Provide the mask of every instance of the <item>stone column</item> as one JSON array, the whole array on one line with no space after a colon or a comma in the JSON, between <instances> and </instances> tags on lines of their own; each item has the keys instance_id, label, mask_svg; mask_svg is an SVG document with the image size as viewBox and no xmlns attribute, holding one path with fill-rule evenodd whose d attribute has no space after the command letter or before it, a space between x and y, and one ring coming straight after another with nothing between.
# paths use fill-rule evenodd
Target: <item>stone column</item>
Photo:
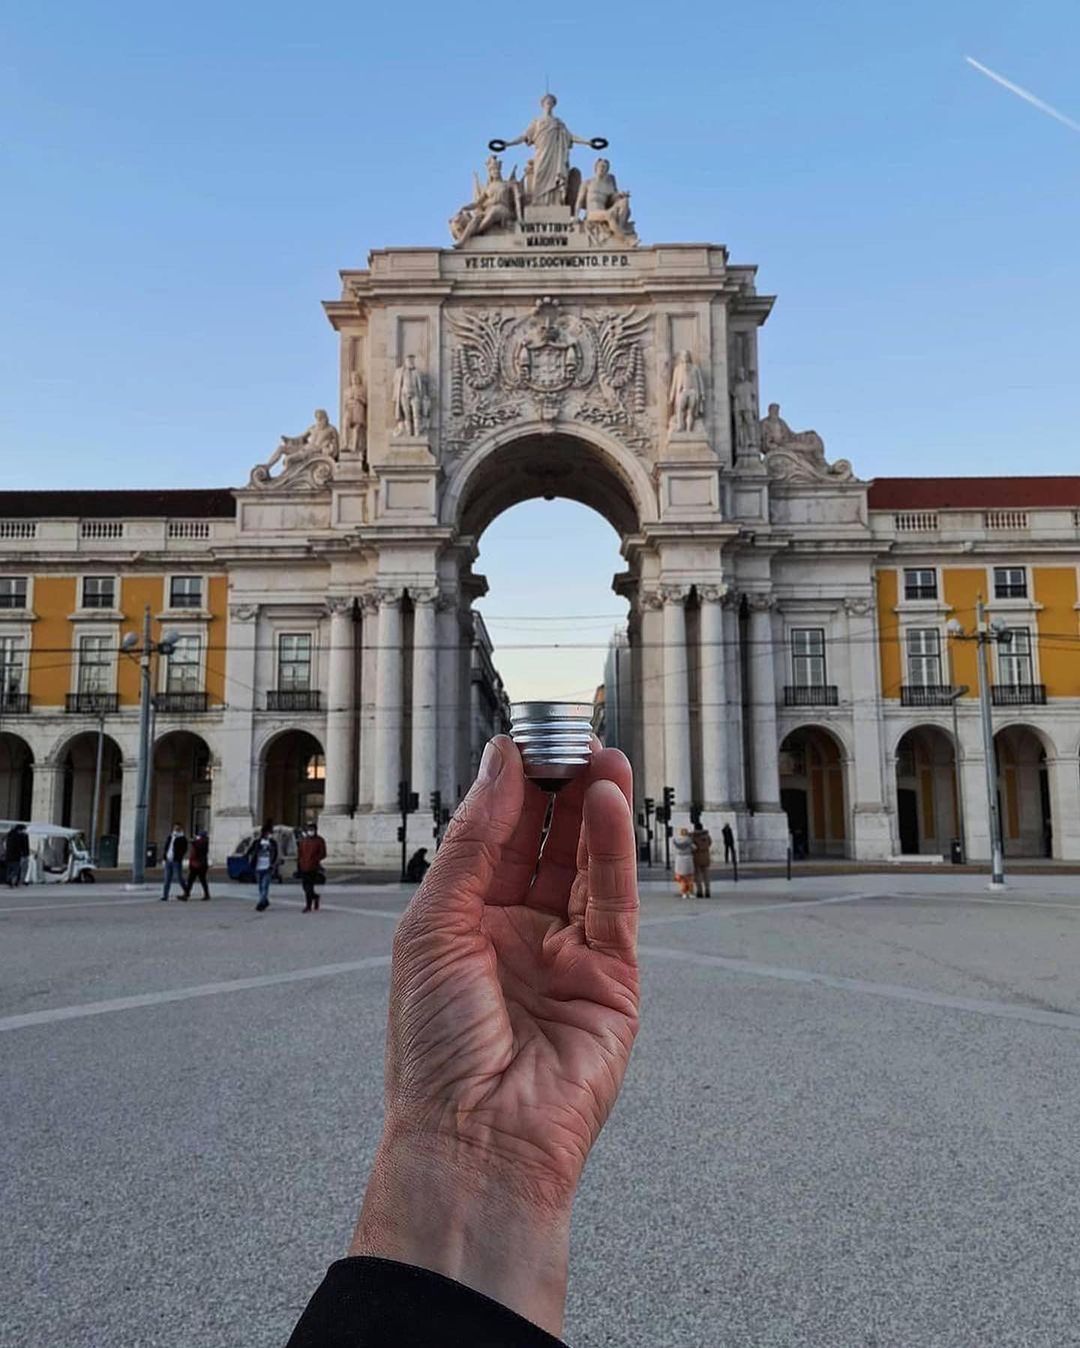
<instances>
[{"instance_id":1,"label":"stone column","mask_svg":"<svg viewBox=\"0 0 1080 1348\"><path fill-rule=\"evenodd\" d=\"M353 701L355 672L355 637L352 598L330 597L327 601L327 610L330 616L330 631L325 754L325 795L324 814L348 814L353 804L355 716Z\"/></svg>"},{"instance_id":2,"label":"stone column","mask_svg":"<svg viewBox=\"0 0 1080 1348\"><path fill-rule=\"evenodd\" d=\"M134 855L134 839L137 798L137 763L135 757L123 757L122 762L121 805L118 847L118 862L123 865L131 865ZM153 830L153 821L148 821L147 843L157 842ZM232 838L226 833L227 845L232 844Z\"/></svg>"},{"instance_id":3,"label":"stone column","mask_svg":"<svg viewBox=\"0 0 1080 1348\"><path fill-rule=\"evenodd\" d=\"M700 604L700 662L699 667L702 785L703 805L705 809L715 809L729 801L725 771L726 705L725 650L723 642L723 612L722 603L726 586L706 585L697 587Z\"/></svg>"},{"instance_id":4,"label":"stone column","mask_svg":"<svg viewBox=\"0 0 1080 1348\"><path fill-rule=\"evenodd\" d=\"M748 598L750 616L748 637L750 645L748 664L749 671L754 800L750 802L756 811L777 811L780 807L778 760L779 751L776 710L776 690L772 620L773 597L768 594L750 594Z\"/></svg>"},{"instance_id":5,"label":"stone column","mask_svg":"<svg viewBox=\"0 0 1080 1348\"><path fill-rule=\"evenodd\" d=\"M442 709L438 724L439 760L439 779L443 805L453 811L457 802L459 785L464 786L461 747L462 710L460 705L461 639L458 594L442 593L437 601L438 667L438 691Z\"/></svg>"},{"instance_id":6,"label":"stone column","mask_svg":"<svg viewBox=\"0 0 1080 1348\"><path fill-rule=\"evenodd\" d=\"M402 689L402 594L395 590L382 590L379 595L379 607L375 721L374 809L393 813L397 809L399 784L401 777Z\"/></svg>"},{"instance_id":7,"label":"stone column","mask_svg":"<svg viewBox=\"0 0 1080 1348\"><path fill-rule=\"evenodd\" d=\"M35 821L58 823L60 816L60 803L57 796L61 773L61 769L58 764L46 762L34 762L33 766L31 818Z\"/></svg>"},{"instance_id":8,"label":"stone column","mask_svg":"<svg viewBox=\"0 0 1080 1348\"><path fill-rule=\"evenodd\" d=\"M638 663L640 747L642 776L641 795L654 797L659 803L665 780L664 737L664 710L665 696L663 672L663 600L655 590L643 590L639 597L640 627L639 659Z\"/></svg>"},{"instance_id":9,"label":"stone column","mask_svg":"<svg viewBox=\"0 0 1080 1348\"><path fill-rule=\"evenodd\" d=\"M370 810L373 801L376 728L376 699L379 607L377 593L368 592L359 597L362 619L361 652L361 702L359 743L358 806Z\"/></svg>"},{"instance_id":10,"label":"stone column","mask_svg":"<svg viewBox=\"0 0 1080 1348\"><path fill-rule=\"evenodd\" d=\"M438 710L438 647L436 631L436 610L437 590L410 590L414 606L412 686L412 731L411 788L420 795L421 810L427 809L430 794L436 789Z\"/></svg>"},{"instance_id":11,"label":"stone column","mask_svg":"<svg viewBox=\"0 0 1080 1348\"><path fill-rule=\"evenodd\" d=\"M664 674L665 784L674 788L676 809L687 810L691 802L691 753L689 711L689 686L686 635L685 605L688 592L682 587L668 585L660 588L660 595L663 602L663 664Z\"/></svg>"},{"instance_id":12,"label":"stone column","mask_svg":"<svg viewBox=\"0 0 1080 1348\"><path fill-rule=\"evenodd\" d=\"M1056 859L1080 860L1080 763L1076 757L1062 756L1047 759L1046 765L1051 805L1051 819L1053 839L1053 854Z\"/></svg>"},{"instance_id":13,"label":"stone column","mask_svg":"<svg viewBox=\"0 0 1080 1348\"><path fill-rule=\"evenodd\" d=\"M225 708L220 742L222 746L220 769L213 784L214 822L212 826L212 846L219 855L252 828L256 806L257 787L254 758L254 713L256 705L256 655L258 632L258 604L232 603L229 608L225 677ZM135 794L135 775L124 774L123 801Z\"/></svg>"},{"instance_id":14,"label":"stone column","mask_svg":"<svg viewBox=\"0 0 1080 1348\"><path fill-rule=\"evenodd\" d=\"M852 765L844 788L849 794L847 808L853 831L849 854L860 860L884 860L892 854L892 841L885 801L878 689L879 685L878 646L874 621L873 598L866 596L848 596L843 602L847 620L847 643L854 744Z\"/></svg>"},{"instance_id":15,"label":"stone column","mask_svg":"<svg viewBox=\"0 0 1080 1348\"><path fill-rule=\"evenodd\" d=\"M746 810L746 793L744 769L742 675L740 655L739 595L729 589L722 599L722 629L725 642L724 651L725 691L727 700L725 714L727 770L726 782L728 793L726 798L735 809Z\"/></svg>"}]
</instances>

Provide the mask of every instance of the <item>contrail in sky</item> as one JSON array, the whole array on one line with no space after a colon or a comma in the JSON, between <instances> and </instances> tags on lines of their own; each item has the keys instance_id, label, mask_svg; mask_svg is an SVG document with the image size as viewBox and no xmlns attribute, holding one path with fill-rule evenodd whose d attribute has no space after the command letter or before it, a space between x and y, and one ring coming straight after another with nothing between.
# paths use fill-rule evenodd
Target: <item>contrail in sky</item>
<instances>
[{"instance_id":1,"label":"contrail in sky","mask_svg":"<svg viewBox=\"0 0 1080 1348\"><path fill-rule=\"evenodd\" d=\"M965 60L979 72L1041 111L1080 134L1080 124L1060 112L1022 87L1012 82L969 56L965 56Z\"/></svg>"}]
</instances>

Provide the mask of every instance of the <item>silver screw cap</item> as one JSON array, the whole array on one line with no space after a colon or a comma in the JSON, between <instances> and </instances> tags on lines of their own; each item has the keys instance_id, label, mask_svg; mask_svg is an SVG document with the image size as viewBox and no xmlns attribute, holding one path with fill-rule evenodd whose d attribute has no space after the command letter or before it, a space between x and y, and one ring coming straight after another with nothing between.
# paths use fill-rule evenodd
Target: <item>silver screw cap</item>
<instances>
[{"instance_id":1,"label":"silver screw cap","mask_svg":"<svg viewBox=\"0 0 1080 1348\"><path fill-rule=\"evenodd\" d=\"M586 769L591 756L592 720L593 707L590 703L523 702L511 705L511 737L521 753L526 776L542 789L555 791Z\"/></svg>"}]
</instances>

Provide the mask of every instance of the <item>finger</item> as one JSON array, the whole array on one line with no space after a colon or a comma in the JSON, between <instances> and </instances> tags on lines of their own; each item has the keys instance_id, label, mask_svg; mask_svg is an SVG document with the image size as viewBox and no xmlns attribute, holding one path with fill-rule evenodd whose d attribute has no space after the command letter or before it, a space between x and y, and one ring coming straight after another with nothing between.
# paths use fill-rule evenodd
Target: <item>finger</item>
<instances>
[{"instance_id":1,"label":"finger","mask_svg":"<svg viewBox=\"0 0 1080 1348\"><path fill-rule=\"evenodd\" d=\"M511 837L504 847L497 877L486 898L486 903L506 906L528 903L532 884L537 870L543 826L546 819L551 797L526 779L521 814Z\"/></svg>"},{"instance_id":2,"label":"finger","mask_svg":"<svg viewBox=\"0 0 1080 1348\"><path fill-rule=\"evenodd\" d=\"M584 809L584 833L588 856L588 890L585 914L585 938L589 947L612 954L630 964L635 964L639 907L637 880L636 839L631 809L618 784L610 780L601 780L591 784L586 793Z\"/></svg>"},{"instance_id":3,"label":"finger","mask_svg":"<svg viewBox=\"0 0 1080 1348\"><path fill-rule=\"evenodd\" d=\"M566 915L575 877L584 864L582 833L583 806L587 790L595 781L606 780L615 782L628 801L632 800L632 771L626 756L616 749L599 749L592 754L588 769L557 796L551 829L545 843L537 876L529 901L530 906Z\"/></svg>"},{"instance_id":4,"label":"finger","mask_svg":"<svg viewBox=\"0 0 1080 1348\"><path fill-rule=\"evenodd\" d=\"M525 783L518 751L507 736L500 735L489 741L482 756L476 780L457 809L425 879L410 906L417 916L435 919L456 913L479 926L482 910L504 850L517 829L522 811Z\"/></svg>"}]
</instances>

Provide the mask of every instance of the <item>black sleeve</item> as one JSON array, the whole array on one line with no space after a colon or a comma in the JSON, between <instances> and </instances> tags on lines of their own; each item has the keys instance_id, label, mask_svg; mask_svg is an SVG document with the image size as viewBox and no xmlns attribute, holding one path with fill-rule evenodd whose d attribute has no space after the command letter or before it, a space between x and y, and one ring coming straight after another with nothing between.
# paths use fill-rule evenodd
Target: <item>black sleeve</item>
<instances>
[{"instance_id":1,"label":"black sleeve","mask_svg":"<svg viewBox=\"0 0 1080 1348\"><path fill-rule=\"evenodd\" d=\"M352 1257L335 1262L307 1306L286 1348L565 1348L561 1341L492 1299L446 1277L411 1265L370 1257Z\"/></svg>"}]
</instances>

